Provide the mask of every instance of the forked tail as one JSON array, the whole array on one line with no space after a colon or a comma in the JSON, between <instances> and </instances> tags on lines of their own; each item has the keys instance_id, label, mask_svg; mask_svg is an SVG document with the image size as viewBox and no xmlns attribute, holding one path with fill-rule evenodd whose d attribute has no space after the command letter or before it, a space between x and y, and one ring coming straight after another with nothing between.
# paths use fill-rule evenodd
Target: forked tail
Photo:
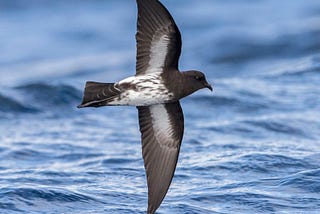
<instances>
[{"instance_id":1,"label":"forked tail","mask_svg":"<svg viewBox=\"0 0 320 214\"><path fill-rule=\"evenodd\" d=\"M121 92L119 89L115 88L114 83L102 83L94 82L88 81L90 82L86 82L83 99L81 104L77 107L79 108L90 107L99 107L107 105L108 101L116 96L118 96Z\"/></svg>"}]
</instances>

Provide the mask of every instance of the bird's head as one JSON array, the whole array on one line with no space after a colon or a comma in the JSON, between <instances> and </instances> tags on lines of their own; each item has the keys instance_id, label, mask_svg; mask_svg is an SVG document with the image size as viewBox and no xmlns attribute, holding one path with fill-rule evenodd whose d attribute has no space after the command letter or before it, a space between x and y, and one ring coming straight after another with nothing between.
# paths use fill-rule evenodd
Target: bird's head
<instances>
[{"instance_id":1,"label":"bird's head","mask_svg":"<svg viewBox=\"0 0 320 214\"><path fill-rule=\"evenodd\" d=\"M203 88L207 88L212 91L213 90L212 86L208 83L205 76L202 72L193 70L189 71L183 72L185 79L186 80L188 85L190 89L192 89L191 93L190 94L198 90Z\"/></svg>"}]
</instances>

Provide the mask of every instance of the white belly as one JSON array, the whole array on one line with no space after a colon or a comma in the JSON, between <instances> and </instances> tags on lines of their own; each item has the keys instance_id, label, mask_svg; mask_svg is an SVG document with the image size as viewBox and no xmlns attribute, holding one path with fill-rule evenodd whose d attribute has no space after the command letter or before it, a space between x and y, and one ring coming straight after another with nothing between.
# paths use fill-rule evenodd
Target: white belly
<instances>
[{"instance_id":1,"label":"white belly","mask_svg":"<svg viewBox=\"0 0 320 214\"><path fill-rule=\"evenodd\" d=\"M170 102L173 98L173 93L170 93L161 80L160 74L158 73L147 74L147 75L131 77L125 79L121 81L116 84L120 87L125 85L129 85L134 86L127 90L123 91L118 98L108 103L114 105L125 105L142 106L151 105Z\"/></svg>"}]
</instances>

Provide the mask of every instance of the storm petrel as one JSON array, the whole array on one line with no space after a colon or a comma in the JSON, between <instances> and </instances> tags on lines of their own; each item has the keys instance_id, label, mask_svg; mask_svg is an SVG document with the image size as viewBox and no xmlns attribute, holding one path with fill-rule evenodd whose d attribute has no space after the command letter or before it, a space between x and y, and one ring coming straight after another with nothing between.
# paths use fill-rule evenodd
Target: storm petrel
<instances>
[{"instance_id":1,"label":"storm petrel","mask_svg":"<svg viewBox=\"0 0 320 214\"><path fill-rule=\"evenodd\" d=\"M205 88L212 90L211 85L207 82L204 74L199 71L194 70L183 72L178 71L178 63L182 45L180 32L172 17L165 7L157 0L137 0L138 14L136 40L137 44L136 67L136 75L125 79L115 83L86 82L82 104L78 106L79 108L86 107L95 107L119 105L125 105L136 106L138 110L142 144L142 152L146 173L148 188L148 213L154 213L163 200L167 192L173 177L177 162L184 129L184 118L179 99L187 96L200 89Z\"/></svg>"}]
</instances>

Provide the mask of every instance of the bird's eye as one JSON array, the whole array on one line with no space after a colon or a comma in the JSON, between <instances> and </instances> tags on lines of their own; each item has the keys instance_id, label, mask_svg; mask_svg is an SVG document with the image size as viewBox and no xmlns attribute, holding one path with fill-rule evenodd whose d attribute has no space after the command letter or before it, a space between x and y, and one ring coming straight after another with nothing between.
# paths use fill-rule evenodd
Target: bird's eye
<instances>
[{"instance_id":1,"label":"bird's eye","mask_svg":"<svg viewBox=\"0 0 320 214\"><path fill-rule=\"evenodd\" d=\"M195 76L195 79L198 80L203 80L203 77L201 76Z\"/></svg>"}]
</instances>

